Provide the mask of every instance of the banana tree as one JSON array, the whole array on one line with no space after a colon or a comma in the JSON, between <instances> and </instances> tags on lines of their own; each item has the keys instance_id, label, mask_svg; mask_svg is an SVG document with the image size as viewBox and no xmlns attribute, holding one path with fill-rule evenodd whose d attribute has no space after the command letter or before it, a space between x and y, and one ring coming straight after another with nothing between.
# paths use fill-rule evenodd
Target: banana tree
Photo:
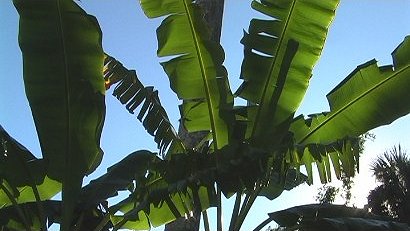
<instances>
[{"instance_id":1,"label":"banana tree","mask_svg":"<svg viewBox=\"0 0 410 231\"><path fill-rule=\"evenodd\" d=\"M161 64L170 81L171 88L182 102L179 108L183 125L189 132L204 131L208 134L198 147L186 148L176 133L154 87L145 87L138 78L135 71L127 69L117 60L104 52L101 45L101 32L96 18L89 15L71 0L50 0L32 1L13 0L20 15L20 30L19 41L24 61L24 81L41 145L43 158L38 160L1 128L2 148L2 165L22 169L33 180L22 180L23 175L11 175L6 170L1 172L1 224L5 227L17 229L47 229L46 223L61 223L61 230L104 230L125 228L141 230L161 225L183 216L189 217L193 213L202 213L206 222L206 210L211 207L221 208L221 192L227 197L236 196L229 230L239 230L252 205L259 195L274 200L285 190L289 190L303 182L313 183L313 166L316 166L322 182L330 181L332 165L338 179L343 171L349 176L354 175L359 159L358 136L373 128L389 123L410 112L410 103L400 99L410 97L406 87L410 82L410 36L393 51L393 66L378 67L374 60L359 66L327 95L331 111L311 115L307 118L295 115L307 89L314 65L321 54L330 24L334 17L339 1L302 0L284 1L272 0L252 1L252 8L265 15L267 19L253 19L241 42L244 46L244 58L241 69L242 84L234 95L230 89L227 69L223 66L224 52L221 46L211 40L199 6L193 0L141 0L140 4L148 18L164 17L157 30L158 56L167 60ZM145 150L133 152L107 170L106 174L81 187L84 176L95 170L101 161L100 138L105 111L104 96L105 90L114 86L114 96L132 113L137 112L137 117L158 145L158 153ZM106 200L117 195L118 191L129 191L129 196L110 206ZM62 201L48 200L62 188ZM247 105L235 105L233 100L238 97L246 99ZM307 177L299 171L305 167ZM54 188L46 193L42 188ZM218 222L218 231L223 229Z\"/></svg>"}]
</instances>

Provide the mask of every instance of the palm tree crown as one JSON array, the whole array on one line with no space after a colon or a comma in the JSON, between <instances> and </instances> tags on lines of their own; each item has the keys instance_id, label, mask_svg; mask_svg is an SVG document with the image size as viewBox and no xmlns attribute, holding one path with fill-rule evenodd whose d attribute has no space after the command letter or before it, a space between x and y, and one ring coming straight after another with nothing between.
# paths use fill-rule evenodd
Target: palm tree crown
<instances>
[{"instance_id":1,"label":"palm tree crown","mask_svg":"<svg viewBox=\"0 0 410 231\"><path fill-rule=\"evenodd\" d=\"M378 157L371 167L372 172L376 179L381 184L374 189L370 191L368 198L369 207L373 213L380 215L384 215L392 217L402 222L410 223L410 195L409 191L410 183L410 159L402 149L398 146Z\"/></svg>"}]
</instances>

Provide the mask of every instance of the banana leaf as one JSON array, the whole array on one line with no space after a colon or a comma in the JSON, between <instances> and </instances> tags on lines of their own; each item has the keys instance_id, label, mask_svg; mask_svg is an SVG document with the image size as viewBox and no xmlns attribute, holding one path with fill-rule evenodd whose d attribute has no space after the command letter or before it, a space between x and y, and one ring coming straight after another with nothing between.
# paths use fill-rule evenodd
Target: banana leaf
<instances>
[{"instance_id":1,"label":"banana leaf","mask_svg":"<svg viewBox=\"0 0 410 231\"><path fill-rule=\"evenodd\" d=\"M0 196L0 214L5 213L4 211L14 211L14 217L27 221L31 228L34 221L45 222L45 217L39 212L44 210L39 203L43 200L49 199L61 191L61 184L51 179L46 176L46 167L44 159L38 159L22 145L10 136L0 124L0 181L1 185ZM25 213L22 209L22 204L28 202L35 202L35 206L36 216L28 218L33 213ZM11 219L6 219L4 214L0 216L0 225L4 226ZM23 224L23 221L18 224Z\"/></svg>"},{"instance_id":2,"label":"banana leaf","mask_svg":"<svg viewBox=\"0 0 410 231\"><path fill-rule=\"evenodd\" d=\"M18 204L25 215L25 220L22 219L13 207L8 207L0 209L0 226L5 230L27 230L24 223L28 223L30 227L30 230L43 230L52 225L61 222L62 201L46 200L39 202L26 202L28 203ZM105 217L108 216L105 212L100 209L94 209L96 208L85 210L80 204L77 208L75 216L77 221L76 230L81 231L97 230L102 231L108 231L112 229L112 223L109 222L105 223ZM46 218L43 222L38 219L40 215L37 208L38 204L44 208L42 213ZM96 228L98 225L99 229Z\"/></svg>"},{"instance_id":3,"label":"banana leaf","mask_svg":"<svg viewBox=\"0 0 410 231\"><path fill-rule=\"evenodd\" d=\"M189 214L197 209L202 211L212 206L215 206L214 177L216 168L211 165L215 162L209 159L210 155L183 154L173 155L168 159L164 160L160 159L156 154L145 150L141 150L132 153L119 162L107 169L107 173L92 181L87 185L83 187L80 199L78 204L80 208L87 211L97 207L106 203L108 199L117 196L119 191L129 191L130 195L125 199L109 207L111 222L116 228L141 229L148 229L152 226L156 227L162 225L182 216ZM196 159L200 156L207 159Z\"/></svg>"},{"instance_id":4,"label":"banana leaf","mask_svg":"<svg viewBox=\"0 0 410 231\"><path fill-rule=\"evenodd\" d=\"M269 180L269 183L264 187L262 189L258 195L263 196L269 199L269 200L273 200L280 196L284 190L290 191L291 190L300 185L308 181L308 176L304 175L304 174L299 172L299 170L292 168L287 170L286 174L283 178L277 173L272 175Z\"/></svg>"},{"instance_id":5,"label":"banana leaf","mask_svg":"<svg viewBox=\"0 0 410 231\"><path fill-rule=\"evenodd\" d=\"M160 155L169 150L169 153L182 153L185 149L182 143L171 123L165 110L162 106L158 96L158 92L151 87L145 87L139 80L135 71L126 69L118 60L106 54L104 62L104 75L105 83L107 90L111 85L116 85L113 94L122 104L126 104L126 108L130 113L134 114L134 111L142 104L137 119L141 121L148 133L155 137L155 141L160 151Z\"/></svg>"},{"instance_id":6,"label":"banana leaf","mask_svg":"<svg viewBox=\"0 0 410 231\"><path fill-rule=\"evenodd\" d=\"M216 205L209 201L209 197L215 197L214 192L209 190L205 187L201 187L195 192L189 190L185 193L173 193L166 197L162 197L161 201L155 204L143 202L141 203L136 203L131 200L125 200L120 203L119 211L125 214L122 216L113 216L112 220L114 227L123 228L127 227L133 229L137 229L143 227L147 229L150 227L157 227L170 222L181 217L188 217L192 215L194 210L193 197L196 195L200 204L202 211L212 206ZM167 186L160 183L155 186L164 187L159 191L153 191L153 193L160 193L167 190Z\"/></svg>"},{"instance_id":7,"label":"banana leaf","mask_svg":"<svg viewBox=\"0 0 410 231\"><path fill-rule=\"evenodd\" d=\"M132 153L114 165L108 168L106 173L98 178L93 180L87 185L83 187L80 200L82 205L85 207L92 208L97 206L101 203L114 196L118 195L118 191L129 190L133 190L133 181L144 178L148 171L155 162L160 162L161 160L156 155L156 154L145 150L141 150Z\"/></svg>"},{"instance_id":8,"label":"banana leaf","mask_svg":"<svg viewBox=\"0 0 410 231\"><path fill-rule=\"evenodd\" d=\"M314 231L319 230L332 230L355 231L368 231L373 230L388 231L392 230L401 231L408 231L410 228L407 224L395 222L389 218L377 216L370 213L367 210L349 207L343 205L321 204L310 204L306 205L298 206L275 212L269 214L269 218L263 223L267 224L270 221L274 221L280 225L280 227L285 227L290 230L298 229L299 230L310 230ZM263 228L260 225L259 228Z\"/></svg>"},{"instance_id":9,"label":"banana leaf","mask_svg":"<svg viewBox=\"0 0 410 231\"><path fill-rule=\"evenodd\" d=\"M210 41L208 29L205 25L203 18L198 5L193 0L142 0L140 2L143 10L148 17L153 18L166 16L157 30L158 46L157 55L168 60L161 63L170 80L170 84L172 89L183 102L180 108L182 121L188 132L203 131L208 131L212 132L215 149L220 149L228 143L230 130L228 126L231 114L229 110L233 104L233 98L229 88L226 71L222 64L224 57L224 53L220 45Z\"/></svg>"},{"instance_id":10,"label":"banana leaf","mask_svg":"<svg viewBox=\"0 0 410 231\"><path fill-rule=\"evenodd\" d=\"M47 175L52 179L62 182L63 214L62 230L68 230L75 204L80 191L84 175L91 173L100 164L103 153L100 147L100 139L105 113L103 68L104 54L102 49L101 32L97 20L83 11L77 4L70 0L44 0L36 1L14 0L13 2L20 16L19 33L19 43L23 56L25 89L37 130L44 159L47 163Z\"/></svg>"},{"instance_id":11,"label":"banana leaf","mask_svg":"<svg viewBox=\"0 0 410 231\"><path fill-rule=\"evenodd\" d=\"M149 229L151 226L156 227L172 221L179 217L188 216L192 213L198 213L212 206L216 206L216 194L214 189L216 168L213 167L214 161L209 159L210 155L194 153L186 154L173 155L171 159L165 160L157 159L149 164L136 169L145 169L148 173L134 175L135 187L128 188L131 192L129 197L110 207L111 221L116 228L143 229ZM136 166L124 161L121 168L115 166L106 174L112 179L121 179L113 182L117 185L131 182L113 171L124 171L120 169ZM111 180L105 177L95 182L112 184ZM103 189L104 192L108 190Z\"/></svg>"},{"instance_id":12,"label":"banana leaf","mask_svg":"<svg viewBox=\"0 0 410 231\"><path fill-rule=\"evenodd\" d=\"M313 184L313 169L315 165L321 181L323 183L331 182L333 171L337 179L341 179L342 172L347 176L354 177L356 169L359 172L359 160L360 148L359 139L356 137L346 137L346 138L337 140L329 144L318 144L296 145L286 153L285 161L292 166L298 168L303 165L305 167L307 175L307 184Z\"/></svg>"},{"instance_id":13,"label":"banana leaf","mask_svg":"<svg viewBox=\"0 0 410 231\"><path fill-rule=\"evenodd\" d=\"M410 84L410 36L407 36L403 42L397 47L393 53L393 60L394 66L388 66L378 67L376 61L372 60L359 66L345 79L327 95L330 107L330 112L320 113L311 115L306 120L301 115L292 122L291 130L294 134L296 144L304 145L314 143L327 144L339 139L349 136L358 136L376 127L388 124L410 112L410 103L404 99L410 98L410 93L407 88Z\"/></svg>"},{"instance_id":14,"label":"banana leaf","mask_svg":"<svg viewBox=\"0 0 410 231\"><path fill-rule=\"evenodd\" d=\"M26 230L27 228L25 223L29 224L30 230L41 230L45 227L49 227L54 221L57 214L61 214L61 201L55 201L45 200L40 202L30 202L19 204L19 205L25 216L25 219L23 220L15 208L11 207L8 207L0 209L0 226L5 230ZM40 214L38 210L38 204L44 208L43 213L47 219L42 222L39 218Z\"/></svg>"},{"instance_id":15,"label":"banana leaf","mask_svg":"<svg viewBox=\"0 0 410 231\"><path fill-rule=\"evenodd\" d=\"M61 184L58 182L51 179L46 176L46 167L44 159L38 159L22 145L14 139L0 125L0 140L2 145L0 147L0 179L3 185L10 189L10 193L14 196L14 200L18 203L30 202L38 200L44 200L49 199L61 191ZM12 202L4 190L2 190L0 194L0 208L6 207L12 205Z\"/></svg>"},{"instance_id":16,"label":"banana leaf","mask_svg":"<svg viewBox=\"0 0 410 231\"><path fill-rule=\"evenodd\" d=\"M393 52L393 60L394 66L388 66L378 67L376 61L372 60L359 66L346 78L327 95L331 111L309 115L306 120L302 115L295 118L291 125L290 129L294 136L294 142L297 147L289 162L298 163L305 165L309 178L308 182L312 184L312 164L316 164L321 181L325 183L331 180L330 161L338 179L342 170L349 176L354 176L355 168L359 171L359 149L356 137L374 128L388 124L410 112L410 103L401 99L410 97L406 87L410 84L410 37L408 36Z\"/></svg>"},{"instance_id":17,"label":"banana leaf","mask_svg":"<svg viewBox=\"0 0 410 231\"><path fill-rule=\"evenodd\" d=\"M237 95L247 100L252 105L249 109L247 130L245 138L250 140L256 144L271 148L278 144L271 140L281 140L284 134L282 127L289 127L290 122L306 91L311 75L313 67L320 55L325 41L329 26L334 17L339 0L324 1L318 0L295 0L289 1L279 0L252 1L252 8L272 18L271 20L252 19L249 28L249 33L245 33L241 42L244 46L244 58L241 71L241 77L244 81L237 91Z\"/></svg>"}]
</instances>

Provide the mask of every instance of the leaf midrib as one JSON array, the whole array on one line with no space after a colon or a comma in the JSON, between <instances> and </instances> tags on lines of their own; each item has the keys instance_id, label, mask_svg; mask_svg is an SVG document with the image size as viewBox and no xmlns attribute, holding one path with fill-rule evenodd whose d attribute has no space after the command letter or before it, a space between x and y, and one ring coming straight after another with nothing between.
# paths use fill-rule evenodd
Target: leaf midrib
<instances>
[{"instance_id":1,"label":"leaf midrib","mask_svg":"<svg viewBox=\"0 0 410 231\"><path fill-rule=\"evenodd\" d=\"M202 77L208 104L208 111L209 113L214 145L216 151L218 148L217 131L214 119L215 117L213 110L214 107L212 99L210 93L210 88L209 84L207 80L207 75L200 47L199 40L193 21L192 16L190 13L189 8L187 1L188 0L183 0L185 10L191 31L195 48L197 54Z\"/></svg>"},{"instance_id":2,"label":"leaf midrib","mask_svg":"<svg viewBox=\"0 0 410 231\"><path fill-rule=\"evenodd\" d=\"M65 34L63 24L63 20L60 2L62 0L57 0L57 4L59 21L59 28L61 36L61 44L63 52L63 56L64 74L65 83L64 88L65 93L64 91L65 96L64 98L66 106L65 108L67 117L65 122L67 127L66 142L66 146L65 151L66 149L65 158L65 163L69 162L69 154L71 150L70 147L71 139L70 134L70 130L71 122L70 124L71 112L69 107L70 103L70 96L69 91L70 93L69 71L67 54L65 37L64 34ZM63 182L64 180L64 175L63 177Z\"/></svg>"},{"instance_id":3,"label":"leaf midrib","mask_svg":"<svg viewBox=\"0 0 410 231\"><path fill-rule=\"evenodd\" d=\"M288 14L281 34L277 44L278 44L275 53L275 55L273 55L274 59L270 67L269 74L268 78L264 86L259 107L257 113L255 117L255 123L253 127L251 137L254 137L260 122L260 118L262 115L262 111L263 111L267 110L265 108L269 106L268 102L266 106L265 104L265 98L268 97L267 94L270 81L271 82L273 70L275 69L275 64L279 61L277 55L281 49L283 45L284 44L282 44L285 38L285 34L287 33L287 29L289 25L291 20L290 20L295 8L297 1L293 0L292 6L291 6Z\"/></svg>"},{"instance_id":4,"label":"leaf midrib","mask_svg":"<svg viewBox=\"0 0 410 231\"><path fill-rule=\"evenodd\" d=\"M65 82L64 91L65 110L66 115L65 122L66 130L65 145L64 166L62 166L62 197L63 201L68 204L65 209L63 206L62 217L62 230L66 230L69 226L69 220L73 215L72 205L69 203L73 203L75 199L73 198L74 194L72 186L73 188L72 182L78 179L69 179L75 177L70 174L69 170L72 163L70 153L71 155L71 138L70 130L71 125L70 96L69 64L68 63L67 50L66 48L67 44L65 38L65 32L63 24L63 13L61 7L60 0L57 0L58 16L59 24L59 28L61 35L61 44L63 52L62 59L64 67L64 76Z\"/></svg>"}]
</instances>

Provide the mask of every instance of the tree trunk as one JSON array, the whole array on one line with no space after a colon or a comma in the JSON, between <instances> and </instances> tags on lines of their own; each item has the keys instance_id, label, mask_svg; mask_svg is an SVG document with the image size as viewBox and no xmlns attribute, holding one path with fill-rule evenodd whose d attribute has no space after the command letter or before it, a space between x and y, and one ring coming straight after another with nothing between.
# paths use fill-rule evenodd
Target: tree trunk
<instances>
[{"instance_id":1,"label":"tree trunk","mask_svg":"<svg viewBox=\"0 0 410 231\"><path fill-rule=\"evenodd\" d=\"M210 29L211 35L211 40L212 40L218 43L220 42L221 32L222 26L222 22L224 6L224 0L197 0L196 2L200 5L203 10L204 14L204 18L208 25Z\"/></svg>"},{"instance_id":2,"label":"tree trunk","mask_svg":"<svg viewBox=\"0 0 410 231\"><path fill-rule=\"evenodd\" d=\"M203 10L204 14L204 18L208 25L210 30L211 40L215 41L219 43L221 34L222 22L223 11L224 5L224 0L198 0L195 2L200 5ZM180 218L166 225L164 231L198 231L200 222L200 212L195 212L193 216L187 219L183 218ZM187 148L191 148L196 146L204 137L207 134L203 132L188 133L182 124L180 124L179 129L179 134Z\"/></svg>"}]
</instances>

